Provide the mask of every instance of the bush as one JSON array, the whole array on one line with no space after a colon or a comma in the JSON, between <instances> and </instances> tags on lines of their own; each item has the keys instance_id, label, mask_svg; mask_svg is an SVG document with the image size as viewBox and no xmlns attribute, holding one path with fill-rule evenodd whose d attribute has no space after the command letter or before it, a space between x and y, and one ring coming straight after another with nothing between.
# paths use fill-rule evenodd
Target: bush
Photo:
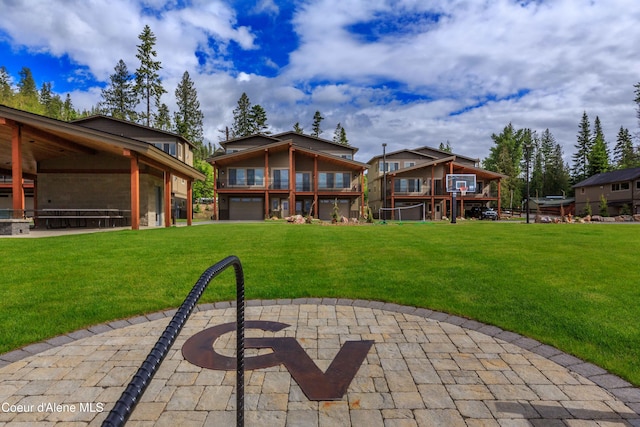
<instances>
[{"instance_id":1,"label":"bush","mask_svg":"<svg viewBox=\"0 0 640 427\"><path fill-rule=\"evenodd\" d=\"M609 216L608 211L608 207L607 200L604 196L603 193L600 198L599 213L600 215L604 217L608 217Z\"/></svg>"}]
</instances>

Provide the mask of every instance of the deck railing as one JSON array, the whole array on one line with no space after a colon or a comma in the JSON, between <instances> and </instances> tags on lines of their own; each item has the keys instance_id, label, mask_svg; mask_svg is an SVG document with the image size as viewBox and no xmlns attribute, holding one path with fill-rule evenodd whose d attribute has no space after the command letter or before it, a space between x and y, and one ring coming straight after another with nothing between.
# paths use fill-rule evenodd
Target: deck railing
<instances>
[{"instance_id":1,"label":"deck railing","mask_svg":"<svg viewBox=\"0 0 640 427\"><path fill-rule=\"evenodd\" d=\"M198 280L140 367L102 424L103 427L121 426L125 424L175 340L184 326L206 288L213 279L230 266L234 266L236 278L236 304L237 352L236 379L237 383L236 404L236 426L244 427L244 285L244 277L240 260L234 256L229 256L207 269Z\"/></svg>"}]
</instances>

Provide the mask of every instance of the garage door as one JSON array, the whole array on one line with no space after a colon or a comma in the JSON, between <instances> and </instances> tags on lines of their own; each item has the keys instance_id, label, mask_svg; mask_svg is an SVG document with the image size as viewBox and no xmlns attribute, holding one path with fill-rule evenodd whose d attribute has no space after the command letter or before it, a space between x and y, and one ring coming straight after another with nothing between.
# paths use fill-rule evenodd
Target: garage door
<instances>
[{"instance_id":1,"label":"garage door","mask_svg":"<svg viewBox=\"0 0 640 427\"><path fill-rule=\"evenodd\" d=\"M250 198L230 197L230 209L229 220L264 220L264 198Z\"/></svg>"},{"instance_id":2,"label":"garage door","mask_svg":"<svg viewBox=\"0 0 640 427\"><path fill-rule=\"evenodd\" d=\"M321 199L319 205L319 218L323 220L331 220L334 207L336 200L334 199ZM350 210L349 199L338 199L337 201L339 213L340 216L349 217Z\"/></svg>"}]
</instances>

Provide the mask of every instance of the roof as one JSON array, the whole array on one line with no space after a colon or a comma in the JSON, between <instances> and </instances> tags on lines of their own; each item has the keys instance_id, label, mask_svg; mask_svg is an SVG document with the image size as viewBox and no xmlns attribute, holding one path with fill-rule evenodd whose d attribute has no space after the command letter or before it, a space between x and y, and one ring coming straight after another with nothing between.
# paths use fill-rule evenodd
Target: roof
<instances>
[{"instance_id":1,"label":"roof","mask_svg":"<svg viewBox=\"0 0 640 427\"><path fill-rule=\"evenodd\" d=\"M179 139L193 147L196 146L192 142L180 135L175 133L143 125L138 123L99 114L94 115L74 120L70 122L76 124L87 127L87 123L98 120L105 120L119 123L153 133L167 136L173 138ZM132 138L136 140L140 138Z\"/></svg>"},{"instance_id":2,"label":"roof","mask_svg":"<svg viewBox=\"0 0 640 427\"><path fill-rule=\"evenodd\" d=\"M387 172L387 176L394 176L415 170L421 169L442 163L452 162L457 173L472 173L483 177L494 178L498 178L503 179L508 177L503 174L471 166L470 165L456 162L457 155L450 155L447 157L437 159L427 162L417 164L413 166L396 170L391 172Z\"/></svg>"},{"instance_id":3,"label":"roof","mask_svg":"<svg viewBox=\"0 0 640 427\"><path fill-rule=\"evenodd\" d=\"M593 186L597 186L605 184L628 181L632 181L640 178L640 167L632 168L612 171L598 174L590 177L574 185L573 188Z\"/></svg>"},{"instance_id":4,"label":"roof","mask_svg":"<svg viewBox=\"0 0 640 427\"><path fill-rule=\"evenodd\" d=\"M261 137L266 140L276 141L293 140L301 138L328 144L344 149L349 149L355 154L359 149L353 146L340 144L333 141L305 134L298 133L294 131L287 131L285 132L273 135L257 134L248 135L243 137L239 137L220 142L220 145L224 147L228 144Z\"/></svg>"},{"instance_id":5,"label":"roof","mask_svg":"<svg viewBox=\"0 0 640 427\"><path fill-rule=\"evenodd\" d=\"M384 154L388 157L405 152L410 153L431 159L436 159L447 158L453 156L463 159L478 163L479 159L472 158L470 157L457 154L426 146L413 149L404 149L398 150ZM371 164L378 159L383 158L383 154L372 157L367 163ZM434 152L442 156L437 157L421 151L422 150L426 150Z\"/></svg>"},{"instance_id":6,"label":"roof","mask_svg":"<svg viewBox=\"0 0 640 427\"><path fill-rule=\"evenodd\" d=\"M109 133L83 126L78 123L71 123L0 105L0 173L7 169L3 166L11 164L12 158L11 140L12 136L12 125L16 124L20 126L22 133L22 167L24 175L37 176L37 165L39 161L79 153L94 154L100 152L110 153L119 156L126 156L127 152L136 152L142 161L156 167L167 168L173 174L184 178L204 180L205 176L201 172L149 143L135 139ZM10 168L7 173L11 174Z\"/></svg>"},{"instance_id":7,"label":"roof","mask_svg":"<svg viewBox=\"0 0 640 427\"><path fill-rule=\"evenodd\" d=\"M368 168L368 165L357 161L344 158L323 152L296 145L294 141L290 140L277 141L270 144L239 151L233 153L216 156L207 159L206 161L214 165L227 166L235 163L239 160L247 158L251 158L261 154L266 150L277 151L282 151L287 150L289 146L293 146L295 150L312 156L317 156L335 163L364 169Z\"/></svg>"}]
</instances>

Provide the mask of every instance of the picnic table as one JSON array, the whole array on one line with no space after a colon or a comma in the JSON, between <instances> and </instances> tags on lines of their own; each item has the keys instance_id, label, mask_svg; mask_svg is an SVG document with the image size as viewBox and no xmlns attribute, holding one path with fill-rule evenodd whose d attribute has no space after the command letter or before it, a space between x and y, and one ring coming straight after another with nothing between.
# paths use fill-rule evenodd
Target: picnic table
<instances>
[{"instance_id":1,"label":"picnic table","mask_svg":"<svg viewBox=\"0 0 640 427\"><path fill-rule=\"evenodd\" d=\"M119 209L107 209L103 208L91 209L81 208L83 209L57 208L51 209L43 209L34 211L34 216L39 220L44 220L46 228L86 227L90 224L97 224L100 229L103 225L107 227L126 224L126 211Z\"/></svg>"}]
</instances>

